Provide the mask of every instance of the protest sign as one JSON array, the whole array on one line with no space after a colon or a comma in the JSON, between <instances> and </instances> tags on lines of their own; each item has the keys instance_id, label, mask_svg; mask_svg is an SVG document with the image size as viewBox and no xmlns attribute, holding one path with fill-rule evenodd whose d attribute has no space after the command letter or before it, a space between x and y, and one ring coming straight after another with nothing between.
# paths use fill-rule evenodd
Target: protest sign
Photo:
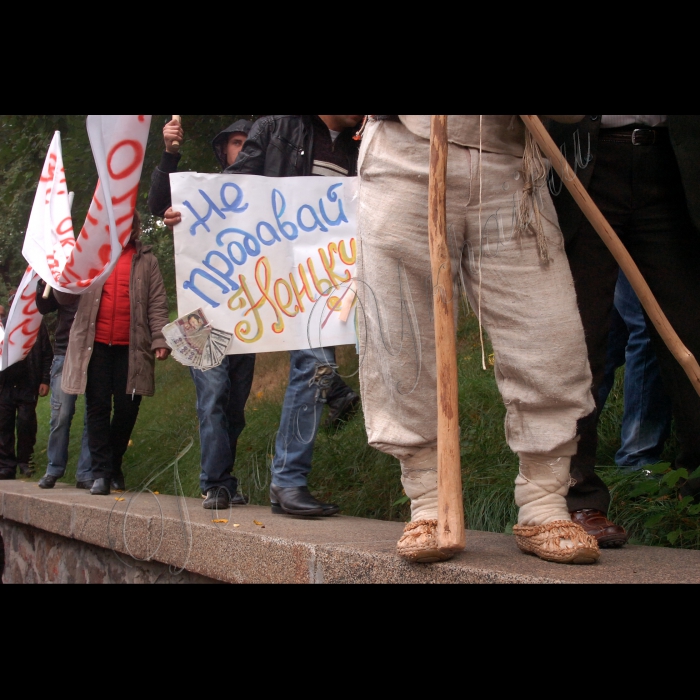
<instances>
[{"instance_id":1,"label":"protest sign","mask_svg":"<svg viewBox=\"0 0 700 700\"><path fill-rule=\"evenodd\" d=\"M175 246L178 306L180 318L202 309L213 329L234 334L226 354L253 353L355 344L355 295L351 287L355 275L357 178L302 177L270 178L246 175L208 175L196 173L179 173L170 175L173 207L182 214L182 222L175 227Z\"/></svg>"}]
</instances>

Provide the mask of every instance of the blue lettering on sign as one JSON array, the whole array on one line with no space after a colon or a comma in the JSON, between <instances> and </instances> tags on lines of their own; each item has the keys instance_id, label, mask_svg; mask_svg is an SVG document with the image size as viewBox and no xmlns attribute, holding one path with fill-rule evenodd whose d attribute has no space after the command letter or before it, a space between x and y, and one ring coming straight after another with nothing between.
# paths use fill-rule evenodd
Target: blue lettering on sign
<instances>
[{"instance_id":1,"label":"blue lettering on sign","mask_svg":"<svg viewBox=\"0 0 700 700\"><path fill-rule=\"evenodd\" d=\"M230 285L231 291L237 291L239 287L238 283L233 279L233 275L235 268L229 258L218 251L211 251L206 257L203 263L207 269L221 277L224 281ZM221 270L212 264L212 258L221 259L226 267L226 271Z\"/></svg>"},{"instance_id":2,"label":"blue lettering on sign","mask_svg":"<svg viewBox=\"0 0 700 700\"><path fill-rule=\"evenodd\" d=\"M216 213L220 218L225 220L226 216L204 191L200 189L199 192L205 201L209 204L209 209L203 218L192 206L189 201L184 201L183 203L195 217L196 221L190 228L190 232L192 236L196 235L198 226L202 226L209 233L210 229L207 224L213 213Z\"/></svg>"},{"instance_id":3,"label":"blue lettering on sign","mask_svg":"<svg viewBox=\"0 0 700 700\"><path fill-rule=\"evenodd\" d=\"M232 182L227 182L222 187L220 191L220 198L223 205L220 211L236 213L244 213L250 205L246 204L242 207L241 205L244 195L240 187L236 184ZM228 202L226 198L226 190L229 188L234 188L236 192L236 198L233 203Z\"/></svg>"},{"instance_id":4,"label":"blue lettering on sign","mask_svg":"<svg viewBox=\"0 0 700 700\"><path fill-rule=\"evenodd\" d=\"M343 222L347 223L348 221L343 209L342 200L338 198L338 196L335 190L342 186L339 182L330 187L327 193L327 197L330 202L334 202L338 201L339 213L338 218L334 220L330 220L326 214L323 200L319 200L319 208L324 219L329 226L338 226Z\"/></svg>"},{"instance_id":5,"label":"blue lettering on sign","mask_svg":"<svg viewBox=\"0 0 700 700\"><path fill-rule=\"evenodd\" d=\"M201 262L202 268L192 269L189 280L184 282L183 289L191 291L214 308L221 306L197 285L197 276L217 286L223 296L240 289L234 277L236 267L261 254L262 246L273 246L284 239L291 241L297 240L300 231L309 233L318 230L325 233L329 231L329 227L336 227L348 222L338 190L343 187L342 183L335 183L328 188L325 198L318 199L318 210L311 204L301 204L292 220L283 220L287 206L283 192L273 188L271 195L271 206L276 226L263 219L256 224L256 236L240 228L226 228L215 237L217 246L225 249L226 254L218 250L210 250ZM244 203L245 197L243 190L238 184L228 181L223 184L218 195L220 203L216 203L200 188L199 193L208 208L205 215L198 213L189 201L182 202L196 219L190 228L191 235L195 237L200 226L210 234L211 229L208 223L214 214L225 221L228 214L239 214L248 210L250 204ZM328 203L337 204L338 212L335 219L331 219L325 207ZM226 242L226 238L234 236L238 238Z\"/></svg>"},{"instance_id":6,"label":"blue lettering on sign","mask_svg":"<svg viewBox=\"0 0 700 700\"><path fill-rule=\"evenodd\" d=\"M207 303L211 305L213 308L217 308L220 304L208 296L195 285L194 280L198 274L218 286L222 291L223 294L228 294L229 290L227 286L215 278L209 273L199 269L195 269L191 272L190 279L184 282L183 287L186 290L191 290Z\"/></svg>"},{"instance_id":7,"label":"blue lettering on sign","mask_svg":"<svg viewBox=\"0 0 700 700\"><path fill-rule=\"evenodd\" d=\"M282 222L281 219L286 209L286 202L282 193L278 189L273 189L272 194L272 207L279 228L282 235L289 240L295 240L298 236L298 228L292 222ZM281 210L278 210L278 199L281 200ZM286 232L289 227L290 233Z\"/></svg>"}]
</instances>

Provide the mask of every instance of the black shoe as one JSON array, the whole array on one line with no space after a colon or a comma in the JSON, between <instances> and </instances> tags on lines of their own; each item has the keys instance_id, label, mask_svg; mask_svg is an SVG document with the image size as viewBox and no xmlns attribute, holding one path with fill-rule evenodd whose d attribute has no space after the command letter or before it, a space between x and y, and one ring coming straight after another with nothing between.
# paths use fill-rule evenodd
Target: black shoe
<instances>
[{"instance_id":1,"label":"black shoe","mask_svg":"<svg viewBox=\"0 0 700 700\"><path fill-rule=\"evenodd\" d=\"M15 480L16 476L16 470L2 469L0 472L0 480Z\"/></svg>"},{"instance_id":2,"label":"black shoe","mask_svg":"<svg viewBox=\"0 0 700 700\"><path fill-rule=\"evenodd\" d=\"M203 508L210 510L223 510L228 509L231 502L229 491L224 487L216 487L209 490L203 503Z\"/></svg>"},{"instance_id":3,"label":"black shoe","mask_svg":"<svg viewBox=\"0 0 700 700\"><path fill-rule=\"evenodd\" d=\"M33 476L35 472L34 468L30 464L26 463L18 463L17 466L22 476L29 478Z\"/></svg>"},{"instance_id":4,"label":"black shoe","mask_svg":"<svg viewBox=\"0 0 700 700\"><path fill-rule=\"evenodd\" d=\"M80 481L76 482L76 484L75 488L78 489L91 490L94 484L94 480L90 480L88 481Z\"/></svg>"},{"instance_id":5,"label":"black shoe","mask_svg":"<svg viewBox=\"0 0 700 700\"><path fill-rule=\"evenodd\" d=\"M110 480L105 478L100 478L95 480L91 489L90 490L91 495L110 495Z\"/></svg>"},{"instance_id":6,"label":"black shoe","mask_svg":"<svg viewBox=\"0 0 700 700\"><path fill-rule=\"evenodd\" d=\"M270 491L270 495L272 514L285 514L303 516L325 516L323 504L313 497L308 490L308 487L297 487L281 488L271 484Z\"/></svg>"},{"instance_id":7,"label":"black shoe","mask_svg":"<svg viewBox=\"0 0 700 700\"><path fill-rule=\"evenodd\" d=\"M324 425L326 429L334 428L336 429L340 427L350 419L360 405L360 398L354 391L350 391L338 399L328 403L329 413Z\"/></svg>"},{"instance_id":8,"label":"black shoe","mask_svg":"<svg viewBox=\"0 0 700 700\"><path fill-rule=\"evenodd\" d=\"M113 476L111 480L111 489L114 491L118 491L122 492L126 491L125 480L123 474L118 474Z\"/></svg>"},{"instance_id":9,"label":"black shoe","mask_svg":"<svg viewBox=\"0 0 700 700\"><path fill-rule=\"evenodd\" d=\"M43 489L53 489L58 479L59 478L54 476L47 474L39 481L38 486Z\"/></svg>"},{"instance_id":10,"label":"black shoe","mask_svg":"<svg viewBox=\"0 0 700 700\"><path fill-rule=\"evenodd\" d=\"M248 504L248 498L242 494L237 492L231 500L230 498L230 505L235 506L243 506Z\"/></svg>"},{"instance_id":11,"label":"black shoe","mask_svg":"<svg viewBox=\"0 0 700 700\"><path fill-rule=\"evenodd\" d=\"M332 516L336 514L340 511L340 507L335 504L324 503L320 503L323 509L322 517L327 517Z\"/></svg>"}]
</instances>

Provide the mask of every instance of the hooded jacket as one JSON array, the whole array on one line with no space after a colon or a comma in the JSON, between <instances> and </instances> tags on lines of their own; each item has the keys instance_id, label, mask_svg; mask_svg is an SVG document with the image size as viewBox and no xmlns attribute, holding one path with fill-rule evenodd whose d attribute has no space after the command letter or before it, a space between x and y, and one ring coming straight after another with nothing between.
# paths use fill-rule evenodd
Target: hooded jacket
<instances>
[{"instance_id":1,"label":"hooded jacket","mask_svg":"<svg viewBox=\"0 0 700 700\"><path fill-rule=\"evenodd\" d=\"M160 165L156 168L152 176L148 199L148 208L154 216L162 217L172 204L169 175L176 172L181 158L181 154L173 154L163 151ZM239 120L219 133L212 142L212 147L218 161L223 169L227 166L225 148L231 133L240 132L249 134L254 123L247 120Z\"/></svg>"},{"instance_id":2,"label":"hooded jacket","mask_svg":"<svg viewBox=\"0 0 700 700\"><path fill-rule=\"evenodd\" d=\"M127 394L151 396L155 393L155 350L168 347L162 332L163 327L169 323L167 296L157 260L151 251L151 247L135 241L136 250L132 261L130 283L130 315L131 319ZM102 286L91 289L81 297L79 307L71 330L62 379L62 390L69 394L84 394L86 388L88 366L92 355L96 331L96 321L103 290Z\"/></svg>"}]
</instances>

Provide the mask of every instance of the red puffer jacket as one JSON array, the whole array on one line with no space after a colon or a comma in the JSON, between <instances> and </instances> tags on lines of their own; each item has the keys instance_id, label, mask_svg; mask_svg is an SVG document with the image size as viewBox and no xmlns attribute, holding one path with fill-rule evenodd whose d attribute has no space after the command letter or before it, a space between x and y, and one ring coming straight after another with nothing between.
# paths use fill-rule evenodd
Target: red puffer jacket
<instances>
[{"instance_id":1,"label":"red puffer jacket","mask_svg":"<svg viewBox=\"0 0 700 700\"><path fill-rule=\"evenodd\" d=\"M113 272L104 285L98 313L96 320L96 328L95 341L110 345L130 345L131 310L130 305L130 281L135 248L134 244L129 244L124 250Z\"/></svg>"}]
</instances>

